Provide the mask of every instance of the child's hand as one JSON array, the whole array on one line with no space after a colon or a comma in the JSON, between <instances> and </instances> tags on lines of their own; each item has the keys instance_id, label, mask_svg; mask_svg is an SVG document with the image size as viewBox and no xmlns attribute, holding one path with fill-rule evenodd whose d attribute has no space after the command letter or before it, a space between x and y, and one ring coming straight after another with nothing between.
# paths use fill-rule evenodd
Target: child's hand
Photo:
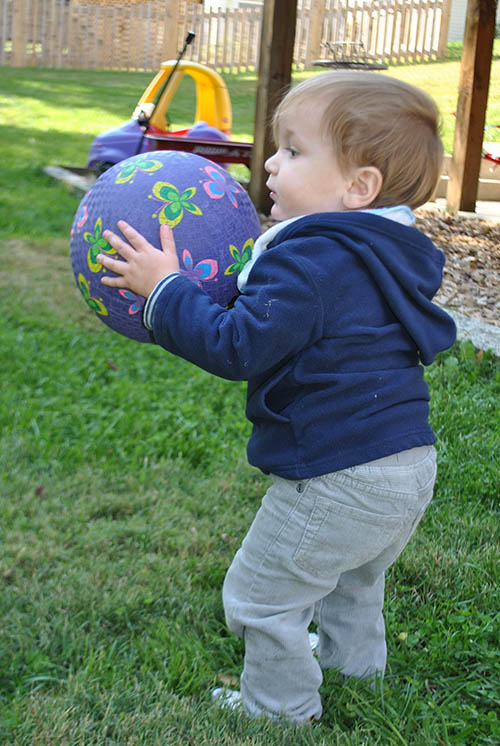
<instances>
[{"instance_id":1,"label":"child's hand","mask_svg":"<svg viewBox=\"0 0 500 746\"><path fill-rule=\"evenodd\" d=\"M144 237L124 221L118 221L118 227L129 243L124 240L109 230L103 231L103 236L125 261L113 259L104 254L98 254L97 261L102 265L118 275L117 277L105 276L100 280L103 284L111 287L126 288L137 294L148 297L159 281L169 274L180 270L172 230L166 225L162 225L160 229L161 251L152 246Z\"/></svg>"}]
</instances>

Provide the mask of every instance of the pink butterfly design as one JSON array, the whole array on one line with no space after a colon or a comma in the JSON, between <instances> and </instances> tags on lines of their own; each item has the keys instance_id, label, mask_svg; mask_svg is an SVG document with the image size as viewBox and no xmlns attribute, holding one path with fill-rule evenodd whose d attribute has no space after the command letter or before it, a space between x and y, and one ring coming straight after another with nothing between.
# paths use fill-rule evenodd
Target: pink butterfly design
<instances>
[{"instance_id":1,"label":"pink butterfly design","mask_svg":"<svg viewBox=\"0 0 500 746\"><path fill-rule=\"evenodd\" d=\"M130 291L125 289L119 289L119 292L122 297L131 302L131 304L128 309L128 314L133 315L139 312L142 308L144 304L143 301L144 299L136 295Z\"/></svg>"},{"instance_id":2,"label":"pink butterfly design","mask_svg":"<svg viewBox=\"0 0 500 746\"><path fill-rule=\"evenodd\" d=\"M234 207L238 209L238 203L235 195L241 192L235 184L227 180L226 175L222 171L210 166L206 166L204 169L210 178L212 180L202 182L203 188L210 198L217 199L227 196Z\"/></svg>"},{"instance_id":3,"label":"pink butterfly design","mask_svg":"<svg viewBox=\"0 0 500 746\"><path fill-rule=\"evenodd\" d=\"M76 215L75 216L74 223L71 230L71 237L73 237L75 230L75 225L78 233L85 223L88 217L88 210L86 205L80 205Z\"/></svg>"},{"instance_id":4,"label":"pink butterfly design","mask_svg":"<svg viewBox=\"0 0 500 746\"><path fill-rule=\"evenodd\" d=\"M182 260L184 265L184 269L180 268L180 272L190 280L195 283L200 287L202 287L202 282L213 280L216 276L218 272L218 265L217 260L211 259L203 259L195 265L194 264L191 253L186 248L182 254Z\"/></svg>"}]
</instances>

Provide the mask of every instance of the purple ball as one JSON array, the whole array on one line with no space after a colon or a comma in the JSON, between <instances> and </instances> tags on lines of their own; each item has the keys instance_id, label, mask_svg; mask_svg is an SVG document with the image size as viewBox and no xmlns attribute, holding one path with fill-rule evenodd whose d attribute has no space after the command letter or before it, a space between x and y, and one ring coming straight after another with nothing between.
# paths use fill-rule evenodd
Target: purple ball
<instances>
[{"instance_id":1,"label":"purple ball","mask_svg":"<svg viewBox=\"0 0 500 746\"><path fill-rule=\"evenodd\" d=\"M102 236L103 230L110 229L118 234L117 221L123 218L155 246L160 248L159 225L166 223L172 227L182 273L205 291L220 305L227 306L237 295L237 276L250 257L254 242L261 232L260 221L247 192L225 169L198 155L176 151L156 151L131 157L115 165L101 176L83 198L75 215L71 232L71 260L76 282L86 301L102 321L114 330L132 339L149 343L153 339L141 320L145 299L127 290L107 287L100 282L105 270L94 258L101 252L120 258Z\"/></svg>"}]
</instances>

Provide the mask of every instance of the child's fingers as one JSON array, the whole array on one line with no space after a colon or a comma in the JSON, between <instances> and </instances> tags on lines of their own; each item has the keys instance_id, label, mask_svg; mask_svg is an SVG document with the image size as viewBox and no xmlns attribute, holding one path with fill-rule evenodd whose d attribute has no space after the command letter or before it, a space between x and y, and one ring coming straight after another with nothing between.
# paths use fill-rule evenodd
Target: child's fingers
<instances>
[{"instance_id":1,"label":"child's fingers","mask_svg":"<svg viewBox=\"0 0 500 746\"><path fill-rule=\"evenodd\" d=\"M125 221L121 220L116 224L129 243L137 251L149 250L154 248L144 236L137 231Z\"/></svg>"},{"instance_id":2,"label":"child's fingers","mask_svg":"<svg viewBox=\"0 0 500 746\"><path fill-rule=\"evenodd\" d=\"M102 284L117 287L128 287L123 276L127 271L129 265L125 262L113 259L100 253L96 258L99 263L104 267L112 272L116 273L117 277L108 276L104 275L101 279Z\"/></svg>"},{"instance_id":3,"label":"child's fingers","mask_svg":"<svg viewBox=\"0 0 500 746\"><path fill-rule=\"evenodd\" d=\"M114 259L104 254L97 254L96 260L104 267L109 270L121 275L125 273L127 267L127 263L119 260Z\"/></svg>"},{"instance_id":4,"label":"child's fingers","mask_svg":"<svg viewBox=\"0 0 500 746\"><path fill-rule=\"evenodd\" d=\"M171 227L165 224L160 227L160 238L162 251L167 254L176 254L176 246L173 234L173 231Z\"/></svg>"},{"instance_id":5,"label":"child's fingers","mask_svg":"<svg viewBox=\"0 0 500 746\"><path fill-rule=\"evenodd\" d=\"M118 221L117 225L123 235L126 239L126 241L119 235L108 229L103 232L103 237L124 259L129 260L137 252L145 251L154 249L148 241L138 232L124 221Z\"/></svg>"},{"instance_id":6,"label":"child's fingers","mask_svg":"<svg viewBox=\"0 0 500 746\"><path fill-rule=\"evenodd\" d=\"M116 234L109 230L105 230L102 235L103 237L116 252L126 260L128 260L136 253L136 249ZM102 254L98 256L98 261L106 266L101 260L104 256Z\"/></svg>"},{"instance_id":7,"label":"child's fingers","mask_svg":"<svg viewBox=\"0 0 500 746\"><path fill-rule=\"evenodd\" d=\"M125 288L129 288L129 283L125 281L123 277L118 276L114 277L110 276L105 276L100 279L102 284L110 287Z\"/></svg>"},{"instance_id":8,"label":"child's fingers","mask_svg":"<svg viewBox=\"0 0 500 746\"><path fill-rule=\"evenodd\" d=\"M122 234L123 238L108 230L104 231L102 235L109 244L124 261L111 258L107 253L99 253L96 260L105 268L116 274L116 277L104 275L101 279L101 283L110 287L127 288L147 298L158 282L164 277L179 270L179 263L175 248L175 244L171 229L166 226L161 226L161 245L162 251L159 251L125 221L119 221L117 225Z\"/></svg>"}]
</instances>

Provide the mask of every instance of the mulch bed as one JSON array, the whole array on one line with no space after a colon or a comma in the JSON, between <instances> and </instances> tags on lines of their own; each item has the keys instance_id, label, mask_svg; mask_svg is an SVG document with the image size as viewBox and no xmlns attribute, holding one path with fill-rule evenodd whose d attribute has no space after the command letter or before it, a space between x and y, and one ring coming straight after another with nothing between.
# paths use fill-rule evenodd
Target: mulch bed
<instances>
[{"instance_id":1,"label":"mulch bed","mask_svg":"<svg viewBox=\"0 0 500 746\"><path fill-rule=\"evenodd\" d=\"M446 258L442 287L435 297L435 301L440 304L467 316L496 326L500 324L500 222L449 215L440 211L420 208L416 211L417 227L429 236L444 253ZM271 219L262 216L262 225L263 231L275 222Z\"/></svg>"},{"instance_id":2,"label":"mulch bed","mask_svg":"<svg viewBox=\"0 0 500 746\"><path fill-rule=\"evenodd\" d=\"M420 209L416 211L418 227L430 237L438 247L445 253L446 261L442 286L435 299L438 303L465 315L495 325L500 325L500 223L474 218L466 218L448 215L442 212Z\"/></svg>"}]
</instances>

